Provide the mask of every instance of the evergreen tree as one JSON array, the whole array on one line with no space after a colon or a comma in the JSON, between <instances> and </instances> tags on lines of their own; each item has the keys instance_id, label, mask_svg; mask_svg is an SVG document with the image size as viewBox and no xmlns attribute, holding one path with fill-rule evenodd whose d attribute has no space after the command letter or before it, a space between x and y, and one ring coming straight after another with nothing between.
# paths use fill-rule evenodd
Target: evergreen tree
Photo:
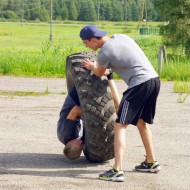
<instances>
[{"instance_id":1,"label":"evergreen tree","mask_svg":"<svg viewBox=\"0 0 190 190\"><path fill-rule=\"evenodd\" d=\"M3 10L4 4L3 5L4 0L0 0L0 12Z\"/></svg>"},{"instance_id":2,"label":"evergreen tree","mask_svg":"<svg viewBox=\"0 0 190 190\"><path fill-rule=\"evenodd\" d=\"M69 11L69 20L77 20L78 14L77 9L75 3L75 1L73 0L71 0L69 4L69 9L68 7Z\"/></svg>"},{"instance_id":3,"label":"evergreen tree","mask_svg":"<svg viewBox=\"0 0 190 190\"><path fill-rule=\"evenodd\" d=\"M56 0L57 1L53 1L53 18L55 21L58 17L59 18L61 12L61 8L59 2Z\"/></svg>"},{"instance_id":4,"label":"evergreen tree","mask_svg":"<svg viewBox=\"0 0 190 190\"><path fill-rule=\"evenodd\" d=\"M114 13L113 14L114 10L111 2L112 1L107 2L107 7L106 4L104 5L106 6L105 9L105 16L104 14L105 19L111 21L113 17Z\"/></svg>"},{"instance_id":5,"label":"evergreen tree","mask_svg":"<svg viewBox=\"0 0 190 190\"><path fill-rule=\"evenodd\" d=\"M119 1L114 0L112 4L113 10L112 22L113 21L123 21L124 19L124 10L121 2L117 2Z\"/></svg>"},{"instance_id":6,"label":"evergreen tree","mask_svg":"<svg viewBox=\"0 0 190 190\"><path fill-rule=\"evenodd\" d=\"M30 20L34 20L39 19L40 15L41 1L39 0L30 0L30 3L28 7L29 7L30 13Z\"/></svg>"},{"instance_id":7,"label":"evergreen tree","mask_svg":"<svg viewBox=\"0 0 190 190\"><path fill-rule=\"evenodd\" d=\"M63 0L62 3L61 16L62 20L64 20L68 19L68 10L65 0Z\"/></svg>"},{"instance_id":8,"label":"evergreen tree","mask_svg":"<svg viewBox=\"0 0 190 190\"><path fill-rule=\"evenodd\" d=\"M47 8L46 10L44 6L42 6L40 10L40 14L39 17L40 21L46 22L50 20L49 13L47 10Z\"/></svg>"},{"instance_id":9,"label":"evergreen tree","mask_svg":"<svg viewBox=\"0 0 190 190\"><path fill-rule=\"evenodd\" d=\"M131 5L131 10L132 14L131 15L131 19L134 21L139 21L139 18L140 12L137 6L137 4L134 0Z\"/></svg>"},{"instance_id":10,"label":"evergreen tree","mask_svg":"<svg viewBox=\"0 0 190 190\"><path fill-rule=\"evenodd\" d=\"M52 0L53 4L53 20L59 19L63 19L76 20L93 21L97 20L97 14L100 20L123 21L124 17L125 9L124 3L127 2L127 16L129 20L139 21L141 13L142 0L81 0ZM39 19L44 21L48 20L48 16L50 9L50 0L0 0L0 17L4 17L3 15L5 14L7 18L11 18L16 15L16 17L21 18L22 14L23 5L24 3L24 19L29 20L34 20ZM148 20L158 20L158 16L157 11L154 7L156 0L146 0L147 4ZM186 1L182 0L180 1Z\"/></svg>"},{"instance_id":11,"label":"evergreen tree","mask_svg":"<svg viewBox=\"0 0 190 190\"><path fill-rule=\"evenodd\" d=\"M92 0L89 0L88 3L89 17L89 21L95 21L97 18L94 4Z\"/></svg>"},{"instance_id":12,"label":"evergreen tree","mask_svg":"<svg viewBox=\"0 0 190 190\"><path fill-rule=\"evenodd\" d=\"M125 0L127 3L127 11L126 9L127 13L127 20L130 21L132 20L132 15L131 2L127 0Z\"/></svg>"},{"instance_id":13,"label":"evergreen tree","mask_svg":"<svg viewBox=\"0 0 190 190\"><path fill-rule=\"evenodd\" d=\"M155 8L154 10L154 5L152 4L150 0L148 0L147 3L147 20L149 21L153 21L153 20L157 21L158 17Z\"/></svg>"},{"instance_id":14,"label":"evergreen tree","mask_svg":"<svg viewBox=\"0 0 190 190\"><path fill-rule=\"evenodd\" d=\"M99 14L99 21L100 20L107 20L106 18L106 14L107 4L108 6L107 2L101 3L97 2L97 14ZM99 13L98 12L99 10Z\"/></svg>"},{"instance_id":15,"label":"evergreen tree","mask_svg":"<svg viewBox=\"0 0 190 190\"><path fill-rule=\"evenodd\" d=\"M17 16L17 17L21 17L22 13L22 5L21 0L12 0L13 6L12 12L13 10L14 12Z\"/></svg>"},{"instance_id":16,"label":"evergreen tree","mask_svg":"<svg viewBox=\"0 0 190 190\"><path fill-rule=\"evenodd\" d=\"M75 0L75 4L77 9L78 14L79 14L81 6L82 6L82 3L77 0Z\"/></svg>"},{"instance_id":17,"label":"evergreen tree","mask_svg":"<svg viewBox=\"0 0 190 190\"><path fill-rule=\"evenodd\" d=\"M10 11L13 11L14 5L14 4L13 0L7 0L7 4L6 9Z\"/></svg>"},{"instance_id":18,"label":"evergreen tree","mask_svg":"<svg viewBox=\"0 0 190 190\"><path fill-rule=\"evenodd\" d=\"M30 20L30 11L28 5L25 5L24 8L24 19L26 20Z\"/></svg>"},{"instance_id":19,"label":"evergreen tree","mask_svg":"<svg viewBox=\"0 0 190 190\"><path fill-rule=\"evenodd\" d=\"M88 21L90 17L88 9L88 6L86 2L81 2L81 6L80 11L78 18L78 20L83 21Z\"/></svg>"}]
</instances>

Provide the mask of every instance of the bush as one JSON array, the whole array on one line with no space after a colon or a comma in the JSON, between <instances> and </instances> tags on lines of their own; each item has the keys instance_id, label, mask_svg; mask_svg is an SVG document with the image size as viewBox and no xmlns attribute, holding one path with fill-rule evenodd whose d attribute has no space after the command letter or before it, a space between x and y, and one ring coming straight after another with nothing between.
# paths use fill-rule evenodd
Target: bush
<instances>
[{"instance_id":1,"label":"bush","mask_svg":"<svg viewBox=\"0 0 190 190\"><path fill-rule=\"evenodd\" d=\"M0 18L0 22L5 22L8 21L4 18Z\"/></svg>"},{"instance_id":2,"label":"bush","mask_svg":"<svg viewBox=\"0 0 190 190\"><path fill-rule=\"evenodd\" d=\"M186 39L185 48L185 53L189 58L190 56L190 37L188 37L187 41Z\"/></svg>"},{"instance_id":3,"label":"bush","mask_svg":"<svg viewBox=\"0 0 190 190\"><path fill-rule=\"evenodd\" d=\"M12 11L6 10L8 11L4 11L3 10L2 15L5 19L18 19L18 17L16 13Z\"/></svg>"}]
</instances>

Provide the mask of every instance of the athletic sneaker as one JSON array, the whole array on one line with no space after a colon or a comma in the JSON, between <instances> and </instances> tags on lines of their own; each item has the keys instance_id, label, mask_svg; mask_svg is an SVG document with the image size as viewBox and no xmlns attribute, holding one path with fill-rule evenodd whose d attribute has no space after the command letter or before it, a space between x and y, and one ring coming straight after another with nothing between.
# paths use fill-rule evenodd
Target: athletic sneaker
<instances>
[{"instance_id":1,"label":"athletic sneaker","mask_svg":"<svg viewBox=\"0 0 190 190\"><path fill-rule=\"evenodd\" d=\"M124 180L124 172L122 171L118 171L113 168L113 169L110 170L105 172L100 173L99 176L100 179L108 181L123 182Z\"/></svg>"},{"instance_id":2,"label":"athletic sneaker","mask_svg":"<svg viewBox=\"0 0 190 190\"><path fill-rule=\"evenodd\" d=\"M135 166L135 168L137 171L148 172L153 172L151 173L157 172L161 170L161 168L158 162L156 161L155 161L152 163L148 163L145 161L140 164L141 165Z\"/></svg>"}]
</instances>

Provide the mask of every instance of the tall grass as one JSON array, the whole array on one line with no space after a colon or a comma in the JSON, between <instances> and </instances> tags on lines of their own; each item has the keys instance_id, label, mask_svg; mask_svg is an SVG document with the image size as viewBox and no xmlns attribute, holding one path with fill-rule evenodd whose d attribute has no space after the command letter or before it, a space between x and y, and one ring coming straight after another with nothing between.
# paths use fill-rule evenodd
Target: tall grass
<instances>
[{"instance_id":1,"label":"tall grass","mask_svg":"<svg viewBox=\"0 0 190 190\"><path fill-rule=\"evenodd\" d=\"M190 59L186 57L186 58L183 56L179 56L178 58L174 59L169 59L168 65L163 65L162 71L160 77L161 75L161 78L166 80L169 81L190 81Z\"/></svg>"},{"instance_id":2,"label":"tall grass","mask_svg":"<svg viewBox=\"0 0 190 190\"><path fill-rule=\"evenodd\" d=\"M39 76L42 77L65 77L65 69L66 57L71 54L82 51L88 51L82 43L79 37L79 32L82 27L91 23L79 22L72 22L67 23L53 24L53 42L49 41L49 24L26 24L22 25L18 23L0 23L0 74L5 75ZM139 35L137 28L137 23L128 21L127 26L123 23L106 22L102 22L98 23L99 27L108 31L108 35L111 35L115 33L125 33L133 38L140 46L144 51L156 70L157 70L158 54L159 46L162 45L161 37L157 35ZM190 81L190 62L188 58L184 56L168 54L168 66L163 65L162 71L160 77L165 80L169 80ZM149 26L156 26L161 23L150 23ZM128 30L123 30L126 26Z\"/></svg>"},{"instance_id":3,"label":"tall grass","mask_svg":"<svg viewBox=\"0 0 190 190\"><path fill-rule=\"evenodd\" d=\"M55 46L50 47L47 49L41 49L41 51L24 51L12 49L13 50L4 50L2 55L2 49L0 55L1 56L0 63L0 73L4 75L15 75L24 76L53 77L65 77L65 69L66 57L69 55L80 51L78 48L72 47L61 48L57 49L57 44L55 44Z\"/></svg>"},{"instance_id":4,"label":"tall grass","mask_svg":"<svg viewBox=\"0 0 190 190\"><path fill-rule=\"evenodd\" d=\"M190 94L190 82L179 82L175 81L174 83L174 87L172 88L174 88L174 92L179 93L179 95L177 99L177 102L181 103L185 102L188 97Z\"/></svg>"}]
</instances>

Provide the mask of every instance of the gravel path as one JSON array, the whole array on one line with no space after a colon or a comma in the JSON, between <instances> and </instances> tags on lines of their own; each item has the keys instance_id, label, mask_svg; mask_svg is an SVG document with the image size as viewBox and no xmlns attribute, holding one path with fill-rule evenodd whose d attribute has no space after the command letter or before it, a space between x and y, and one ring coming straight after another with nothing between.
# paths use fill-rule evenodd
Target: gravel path
<instances>
[{"instance_id":1,"label":"gravel path","mask_svg":"<svg viewBox=\"0 0 190 190\"><path fill-rule=\"evenodd\" d=\"M138 173L133 170L135 165L143 161L144 150L137 129L133 126L129 126L127 130L127 147L124 161L125 183L119 183L102 181L97 179L99 172L109 169L114 160L100 164L88 163L83 155L78 160L72 161L66 160L62 154L63 145L58 140L56 136L56 125L58 118L60 109L64 101L66 95L61 93L66 91L66 83L65 79L36 78L25 78L0 76L0 91L27 91L43 92L48 89L51 94L40 96L28 96L0 95L0 190L54 190L58 189L83 190L107 190L111 189L116 190L122 190L126 189L135 190L181 190L190 189L190 183L189 179L190 173L190 97L183 103L178 103L177 99L179 95L173 92L173 82L162 82L161 90L158 101L157 113L154 124L151 128L153 133L154 145L157 158L161 165L162 171L157 174ZM122 81L116 81L120 96L126 87Z\"/></svg>"}]
</instances>

